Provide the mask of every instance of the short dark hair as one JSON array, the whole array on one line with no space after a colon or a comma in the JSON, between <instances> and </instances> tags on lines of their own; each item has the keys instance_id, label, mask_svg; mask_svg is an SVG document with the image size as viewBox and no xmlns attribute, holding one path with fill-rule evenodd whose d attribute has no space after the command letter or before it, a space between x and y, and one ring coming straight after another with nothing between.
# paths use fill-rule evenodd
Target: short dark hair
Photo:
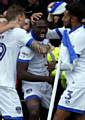
<instances>
[{"instance_id":1,"label":"short dark hair","mask_svg":"<svg viewBox=\"0 0 85 120\"><path fill-rule=\"evenodd\" d=\"M24 7L23 9L20 5L14 4L8 8L6 18L8 21L16 19L16 18L18 15L22 15L25 14Z\"/></svg>"},{"instance_id":2,"label":"short dark hair","mask_svg":"<svg viewBox=\"0 0 85 120\"><path fill-rule=\"evenodd\" d=\"M84 17L85 19L85 9L83 5L77 2L72 2L74 3L68 4L66 6L66 10L68 10L70 14L77 17L80 22Z\"/></svg>"}]
</instances>

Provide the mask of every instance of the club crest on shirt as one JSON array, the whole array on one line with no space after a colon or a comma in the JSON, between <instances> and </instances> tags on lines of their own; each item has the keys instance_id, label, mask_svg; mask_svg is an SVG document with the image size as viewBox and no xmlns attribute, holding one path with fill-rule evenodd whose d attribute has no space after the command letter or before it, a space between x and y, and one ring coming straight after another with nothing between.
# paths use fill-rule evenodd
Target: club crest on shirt
<instances>
[{"instance_id":1,"label":"club crest on shirt","mask_svg":"<svg viewBox=\"0 0 85 120\"><path fill-rule=\"evenodd\" d=\"M21 112L21 108L22 107L18 106L16 108L17 113L20 114Z\"/></svg>"}]
</instances>

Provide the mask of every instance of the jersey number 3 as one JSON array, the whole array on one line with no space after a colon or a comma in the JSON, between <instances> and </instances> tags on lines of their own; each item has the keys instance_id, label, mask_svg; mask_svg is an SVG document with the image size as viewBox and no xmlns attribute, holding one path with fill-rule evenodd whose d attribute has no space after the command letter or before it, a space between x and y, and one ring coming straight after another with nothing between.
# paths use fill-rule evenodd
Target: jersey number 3
<instances>
[{"instance_id":1,"label":"jersey number 3","mask_svg":"<svg viewBox=\"0 0 85 120\"><path fill-rule=\"evenodd\" d=\"M4 43L0 43L0 60L2 60L6 52L6 47Z\"/></svg>"}]
</instances>

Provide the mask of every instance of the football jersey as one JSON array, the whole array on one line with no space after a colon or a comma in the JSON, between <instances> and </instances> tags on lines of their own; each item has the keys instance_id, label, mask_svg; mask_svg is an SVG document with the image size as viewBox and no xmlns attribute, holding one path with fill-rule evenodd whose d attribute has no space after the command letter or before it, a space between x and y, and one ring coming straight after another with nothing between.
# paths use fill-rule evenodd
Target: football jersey
<instances>
[{"instance_id":1,"label":"football jersey","mask_svg":"<svg viewBox=\"0 0 85 120\"><path fill-rule=\"evenodd\" d=\"M68 71L66 72L68 81L68 84L72 84L76 87L85 87L85 74L84 76L85 72L85 30L84 26L79 26L81 27L76 28L72 31L69 33L69 37L72 45L77 55L79 56L75 65L73 71Z\"/></svg>"},{"instance_id":2,"label":"football jersey","mask_svg":"<svg viewBox=\"0 0 85 120\"><path fill-rule=\"evenodd\" d=\"M46 56L48 55L44 55L37 53L31 49L26 47L27 46L25 46L21 48L20 53L18 59L18 61L23 62L29 62L28 71L29 72L36 75L47 76L49 75L46 64L47 64L47 57ZM42 43L41 41L40 44L43 44L44 41L44 39Z\"/></svg>"},{"instance_id":3,"label":"football jersey","mask_svg":"<svg viewBox=\"0 0 85 120\"><path fill-rule=\"evenodd\" d=\"M28 46L32 43L33 39L30 35L26 33L26 31L20 28L13 28L15 29L8 30L8 31L1 34L0 35L0 86L4 86L11 87L15 88L16 80L16 65L17 57L21 46L22 47L24 45Z\"/></svg>"},{"instance_id":4,"label":"football jersey","mask_svg":"<svg viewBox=\"0 0 85 120\"><path fill-rule=\"evenodd\" d=\"M67 78L67 82L70 86L71 84L74 85L76 87L85 87L85 74L84 76L85 72L85 27L83 26L79 26L73 29L74 30L67 29L68 34L69 38L74 50L75 50L75 52L78 56L78 58L76 64L75 63L74 68L71 72L71 70L67 70L66 73ZM68 68L70 64L69 55L68 51L66 51L64 46L61 42L60 53L60 55L62 63L61 66L62 70L65 70L66 66ZM51 39L53 38L62 39L62 38L65 28L63 27L64 28L60 28L48 31L47 37L50 39L51 37Z\"/></svg>"}]
</instances>

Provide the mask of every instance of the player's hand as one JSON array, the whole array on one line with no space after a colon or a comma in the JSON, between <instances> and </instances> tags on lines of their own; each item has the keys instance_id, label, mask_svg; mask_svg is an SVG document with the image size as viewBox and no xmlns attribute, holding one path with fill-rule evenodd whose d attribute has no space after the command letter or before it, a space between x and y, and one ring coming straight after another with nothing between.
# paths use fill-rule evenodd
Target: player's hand
<instances>
[{"instance_id":1,"label":"player's hand","mask_svg":"<svg viewBox=\"0 0 85 120\"><path fill-rule=\"evenodd\" d=\"M48 6L48 8L52 8L55 2L51 2Z\"/></svg>"},{"instance_id":2,"label":"player's hand","mask_svg":"<svg viewBox=\"0 0 85 120\"><path fill-rule=\"evenodd\" d=\"M53 15L50 13L49 12L47 19L48 22L53 22Z\"/></svg>"},{"instance_id":3,"label":"player's hand","mask_svg":"<svg viewBox=\"0 0 85 120\"><path fill-rule=\"evenodd\" d=\"M53 78L49 76L45 76L44 80L46 80L44 81L50 83L48 84L53 84L54 83L54 79Z\"/></svg>"},{"instance_id":4,"label":"player's hand","mask_svg":"<svg viewBox=\"0 0 85 120\"><path fill-rule=\"evenodd\" d=\"M40 49L39 53L42 54L47 54L50 50L50 46L48 45L40 45L40 47L39 51Z\"/></svg>"},{"instance_id":5,"label":"player's hand","mask_svg":"<svg viewBox=\"0 0 85 120\"><path fill-rule=\"evenodd\" d=\"M32 43L31 47L33 47L31 48L35 50L33 51L40 53L38 54L43 54L44 55L48 53L50 49L50 46L48 45L43 45L39 43L39 42L34 40Z\"/></svg>"},{"instance_id":6,"label":"player's hand","mask_svg":"<svg viewBox=\"0 0 85 120\"><path fill-rule=\"evenodd\" d=\"M48 71L50 72L55 69L56 61L50 61L52 62L47 62L49 63L44 66L47 66Z\"/></svg>"},{"instance_id":7,"label":"player's hand","mask_svg":"<svg viewBox=\"0 0 85 120\"><path fill-rule=\"evenodd\" d=\"M32 14L31 19L31 23L33 24L37 22L35 21L37 21L41 18L43 14L40 12Z\"/></svg>"},{"instance_id":8,"label":"player's hand","mask_svg":"<svg viewBox=\"0 0 85 120\"><path fill-rule=\"evenodd\" d=\"M7 15L7 11L4 11L3 14L4 17L8 16Z\"/></svg>"}]
</instances>

